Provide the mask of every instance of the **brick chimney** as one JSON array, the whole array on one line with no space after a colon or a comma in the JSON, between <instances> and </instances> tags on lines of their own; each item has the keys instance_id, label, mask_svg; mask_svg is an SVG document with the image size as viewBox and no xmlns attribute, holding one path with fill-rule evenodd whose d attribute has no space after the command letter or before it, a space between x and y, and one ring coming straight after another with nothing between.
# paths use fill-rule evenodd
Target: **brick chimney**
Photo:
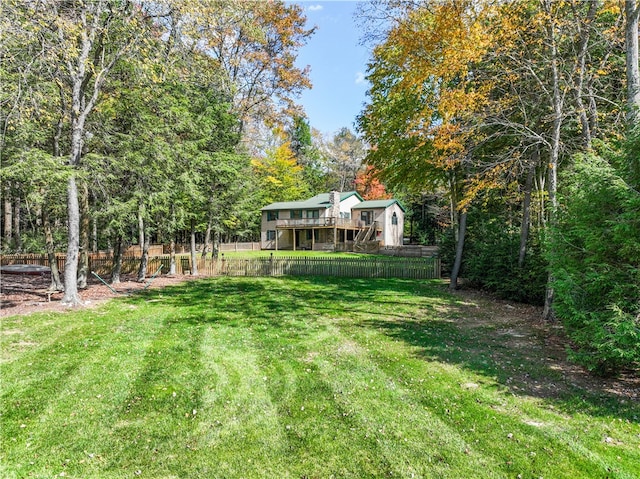
<instances>
[{"instance_id":1,"label":"brick chimney","mask_svg":"<svg viewBox=\"0 0 640 479\"><path fill-rule=\"evenodd\" d=\"M340 214L340 192L336 191L330 191L330 200L331 208L330 206L329 216L333 218L339 218Z\"/></svg>"}]
</instances>

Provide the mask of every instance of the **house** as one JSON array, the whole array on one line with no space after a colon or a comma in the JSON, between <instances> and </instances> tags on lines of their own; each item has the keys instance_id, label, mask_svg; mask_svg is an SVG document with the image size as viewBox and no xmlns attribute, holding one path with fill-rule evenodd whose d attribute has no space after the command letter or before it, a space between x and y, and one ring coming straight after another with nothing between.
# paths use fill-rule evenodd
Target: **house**
<instances>
[{"instance_id":1,"label":"house","mask_svg":"<svg viewBox=\"0 0 640 479\"><path fill-rule=\"evenodd\" d=\"M262 209L261 238L261 249L350 251L357 250L364 244L375 244L381 246L401 246L403 241L404 209L397 200L391 199L386 200L366 201L355 191L345 192L324 193L302 201L272 203Z\"/></svg>"}]
</instances>

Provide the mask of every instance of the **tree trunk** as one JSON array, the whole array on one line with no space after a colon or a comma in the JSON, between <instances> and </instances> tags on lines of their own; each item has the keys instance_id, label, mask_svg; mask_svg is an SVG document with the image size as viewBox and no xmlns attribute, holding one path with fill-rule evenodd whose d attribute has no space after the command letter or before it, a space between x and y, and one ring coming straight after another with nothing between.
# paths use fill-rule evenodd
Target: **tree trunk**
<instances>
[{"instance_id":1,"label":"tree trunk","mask_svg":"<svg viewBox=\"0 0 640 479\"><path fill-rule=\"evenodd\" d=\"M150 236L146 230L146 223L144 219L144 206L141 205L139 212L139 220L141 247L142 249L141 254L141 258L137 278L138 282L143 282L146 277L148 265L148 257L150 242Z\"/></svg>"},{"instance_id":2,"label":"tree trunk","mask_svg":"<svg viewBox=\"0 0 640 479\"><path fill-rule=\"evenodd\" d=\"M176 244L175 237L172 233L172 237L170 241L170 263L169 274L171 275L175 275L176 273Z\"/></svg>"},{"instance_id":3,"label":"tree trunk","mask_svg":"<svg viewBox=\"0 0 640 479\"><path fill-rule=\"evenodd\" d=\"M55 251L55 247L50 219L46 206L44 206L42 210L42 219L45 236L46 249L51 272L51 284L49 289L53 291L64 291L64 286L60 278Z\"/></svg>"},{"instance_id":4,"label":"tree trunk","mask_svg":"<svg viewBox=\"0 0 640 479\"><path fill-rule=\"evenodd\" d=\"M143 249L145 240L145 232L144 211L144 207L142 203L140 203L138 209L138 242L141 254Z\"/></svg>"},{"instance_id":5,"label":"tree trunk","mask_svg":"<svg viewBox=\"0 0 640 479\"><path fill-rule=\"evenodd\" d=\"M98 249L98 237L97 220L94 216L91 221L92 225L91 242L91 249L93 253L97 253Z\"/></svg>"},{"instance_id":6,"label":"tree trunk","mask_svg":"<svg viewBox=\"0 0 640 479\"><path fill-rule=\"evenodd\" d=\"M172 202L171 207L171 227L169 228L170 236L170 261L169 272L168 274L172 275L176 275L176 227L175 229L176 219L175 206Z\"/></svg>"},{"instance_id":7,"label":"tree trunk","mask_svg":"<svg viewBox=\"0 0 640 479\"><path fill-rule=\"evenodd\" d=\"M548 192L550 207L549 221L551 225L556 221L557 207L557 173L559 156L561 144L561 129L563 121L563 117L564 95L560 83L560 75L558 61L558 56L555 27L551 13L551 0L545 0L545 7L549 15L549 21L547 27L548 42L550 49L550 62L552 77L552 92L551 105L553 113L553 122L549 163L548 182ZM553 315L552 306L554 298L554 292L552 287L553 277L550 273L548 280L547 291L545 298L544 318L548 320L553 320Z\"/></svg>"},{"instance_id":8,"label":"tree trunk","mask_svg":"<svg viewBox=\"0 0 640 479\"><path fill-rule=\"evenodd\" d=\"M61 303L66 305L75 306L82 302L78 293L77 281L79 242L79 233L80 215L77 185L75 179L75 174L72 174L68 180L67 191L67 203L68 209L67 213L68 223L68 242L66 256L64 276L65 290Z\"/></svg>"},{"instance_id":9,"label":"tree trunk","mask_svg":"<svg viewBox=\"0 0 640 479\"><path fill-rule=\"evenodd\" d=\"M13 220L14 224L13 229L13 233L15 248L16 252L20 253L22 248L21 233L20 223L21 221L21 198L18 196L16 196L15 200Z\"/></svg>"},{"instance_id":10,"label":"tree trunk","mask_svg":"<svg viewBox=\"0 0 640 479\"><path fill-rule=\"evenodd\" d=\"M521 228L520 242L518 262L518 267L523 267L526 254L527 243L531 221L531 200L535 170L538 163L538 159L537 148L536 151L535 156L536 158L528 168L525 186L523 204L523 210Z\"/></svg>"},{"instance_id":11,"label":"tree trunk","mask_svg":"<svg viewBox=\"0 0 640 479\"><path fill-rule=\"evenodd\" d=\"M120 280L122 265L122 260L123 240L121 235L118 235L115 242L113 254L113 260L111 276L110 281L111 284L119 284Z\"/></svg>"},{"instance_id":12,"label":"tree trunk","mask_svg":"<svg viewBox=\"0 0 640 479\"><path fill-rule=\"evenodd\" d=\"M456 254L454 264L452 269L449 289L453 291L458 288L458 279L461 267L464 248L464 244L466 232L467 215L467 211L461 211L458 215L459 220L458 233L456 248Z\"/></svg>"},{"instance_id":13,"label":"tree trunk","mask_svg":"<svg viewBox=\"0 0 640 479\"><path fill-rule=\"evenodd\" d=\"M191 219L191 235L190 242L191 264L191 276L198 276L197 262L196 239L195 224L195 220Z\"/></svg>"},{"instance_id":14,"label":"tree trunk","mask_svg":"<svg viewBox=\"0 0 640 479\"><path fill-rule=\"evenodd\" d=\"M589 4L589 8L585 19L579 18L579 14L574 11L574 15L579 33L579 38L577 54L577 65L578 77L576 87L575 85L577 110L581 125L583 144L586 149L591 149L592 139L591 123L588 113L588 109L584 102L585 84L585 79L587 71L587 65L586 61L587 53L591 31L591 26L595 18L598 6L598 1L594 0L587 0Z\"/></svg>"},{"instance_id":15,"label":"tree trunk","mask_svg":"<svg viewBox=\"0 0 640 479\"><path fill-rule=\"evenodd\" d=\"M205 259L208 251L209 251L209 246L211 242L212 220L211 216L208 221L207 228L205 233L205 237L202 254L202 259Z\"/></svg>"},{"instance_id":16,"label":"tree trunk","mask_svg":"<svg viewBox=\"0 0 640 479\"><path fill-rule=\"evenodd\" d=\"M625 0L625 14L626 18L625 31L626 65L627 89L627 119L629 127L637 124L640 119L640 74L638 62L639 62L639 42L638 38L639 28L640 4L636 4L636 0Z\"/></svg>"},{"instance_id":17,"label":"tree trunk","mask_svg":"<svg viewBox=\"0 0 640 479\"><path fill-rule=\"evenodd\" d=\"M80 205L81 209L80 216L81 220L80 227L80 250L79 255L78 286L79 289L86 289L89 272L89 258L88 254L89 250L89 230L90 226L89 201L89 192L87 183L83 180L82 189L82 193Z\"/></svg>"},{"instance_id":18,"label":"tree trunk","mask_svg":"<svg viewBox=\"0 0 640 479\"><path fill-rule=\"evenodd\" d=\"M11 247L12 242L13 224L13 206L10 193L10 189L7 185L4 189L4 229L3 233L4 243L4 251Z\"/></svg>"}]
</instances>

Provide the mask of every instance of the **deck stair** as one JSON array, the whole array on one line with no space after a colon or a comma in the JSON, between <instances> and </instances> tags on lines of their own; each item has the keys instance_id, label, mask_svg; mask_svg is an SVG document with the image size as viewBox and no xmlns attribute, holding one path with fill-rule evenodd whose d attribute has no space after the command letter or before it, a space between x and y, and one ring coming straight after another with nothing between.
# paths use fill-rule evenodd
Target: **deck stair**
<instances>
[{"instance_id":1,"label":"deck stair","mask_svg":"<svg viewBox=\"0 0 640 479\"><path fill-rule=\"evenodd\" d=\"M371 241L375 239L376 228L377 222L372 222L368 228L360 230L354 239L354 246L367 241Z\"/></svg>"}]
</instances>

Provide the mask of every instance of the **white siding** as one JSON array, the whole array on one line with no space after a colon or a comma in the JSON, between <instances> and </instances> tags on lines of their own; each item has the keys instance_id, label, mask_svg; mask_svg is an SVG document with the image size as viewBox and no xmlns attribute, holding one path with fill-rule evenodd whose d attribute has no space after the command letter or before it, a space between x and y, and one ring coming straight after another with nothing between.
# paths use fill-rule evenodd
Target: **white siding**
<instances>
[{"instance_id":1,"label":"white siding","mask_svg":"<svg viewBox=\"0 0 640 479\"><path fill-rule=\"evenodd\" d=\"M362 201L355 195L351 195L351 196L340 202L340 212L343 213L347 213L351 214L351 209ZM351 215L352 219L356 219Z\"/></svg>"}]
</instances>

